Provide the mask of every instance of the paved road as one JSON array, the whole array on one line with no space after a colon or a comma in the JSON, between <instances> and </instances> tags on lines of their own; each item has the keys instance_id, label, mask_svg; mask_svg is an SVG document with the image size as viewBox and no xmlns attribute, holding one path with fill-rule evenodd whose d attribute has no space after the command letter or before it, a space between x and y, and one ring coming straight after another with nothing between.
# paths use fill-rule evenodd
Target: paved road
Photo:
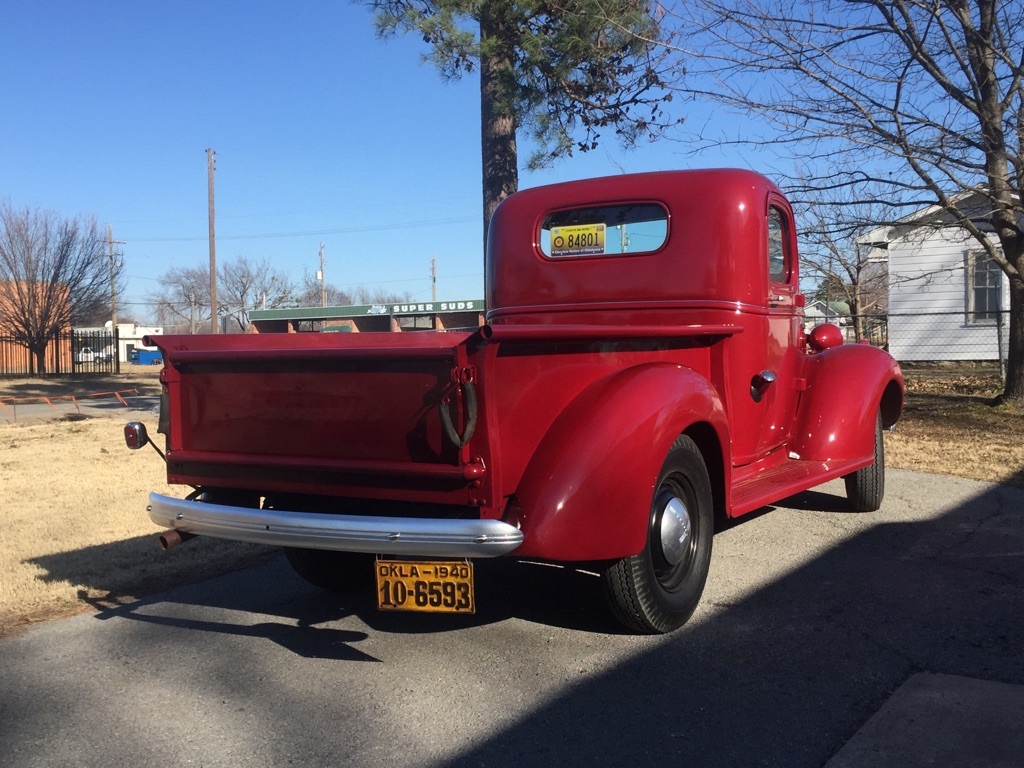
<instances>
[{"instance_id":1,"label":"paved road","mask_svg":"<svg viewBox=\"0 0 1024 768\"><path fill-rule=\"evenodd\" d=\"M1015 693L1024 679L1024 492L964 480L890 471L886 506L876 514L848 514L831 494L811 491L717 535L710 582L701 609L682 631L660 638L625 636L607 619L594 579L586 574L501 561L478 566L478 614L471 619L375 613L366 595L326 596L293 576L282 560L115 609L49 623L0 643L0 766L443 766L757 766L886 765L875 742L860 742L861 751L837 754L887 701L913 700L912 689L889 699L902 684L965 678ZM898 764L1020 765L1023 751L997 729L982 736L1000 753L963 762L943 751L934 724L953 736L966 721L935 720L914 709L880 725L884 738L897 739L915 726L926 734ZM1018 732L1019 708L1003 714Z\"/></svg>"},{"instance_id":2,"label":"paved road","mask_svg":"<svg viewBox=\"0 0 1024 768\"><path fill-rule=\"evenodd\" d=\"M92 397L88 396L78 398L74 401L69 399L55 398L49 403L44 401L20 402L16 403L4 401L0 410L0 422L30 424L67 418L122 416L126 419L156 418L159 411L159 396L123 394L120 400L115 396Z\"/></svg>"}]
</instances>

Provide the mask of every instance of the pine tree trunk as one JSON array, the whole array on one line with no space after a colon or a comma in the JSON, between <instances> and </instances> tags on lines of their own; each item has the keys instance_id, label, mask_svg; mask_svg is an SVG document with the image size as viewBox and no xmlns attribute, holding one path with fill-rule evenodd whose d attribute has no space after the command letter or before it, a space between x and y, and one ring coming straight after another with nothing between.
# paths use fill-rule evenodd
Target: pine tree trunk
<instances>
[{"instance_id":1,"label":"pine tree trunk","mask_svg":"<svg viewBox=\"0 0 1024 768\"><path fill-rule=\"evenodd\" d=\"M505 92L504 82L510 82L512 77L513 57L511 42L515 37L503 22L503 3L499 0L486 0L481 5L480 20L481 53L480 58L482 180L483 198L483 224L484 246L486 250L490 219L499 203L518 189L518 167L516 137L517 122L511 93Z\"/></svg>"}]
</instances>

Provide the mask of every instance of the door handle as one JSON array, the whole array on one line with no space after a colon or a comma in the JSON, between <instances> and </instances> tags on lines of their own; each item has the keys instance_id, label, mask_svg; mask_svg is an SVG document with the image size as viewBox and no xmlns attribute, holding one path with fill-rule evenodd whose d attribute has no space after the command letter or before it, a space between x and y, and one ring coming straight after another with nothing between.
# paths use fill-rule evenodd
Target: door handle
<instances>
[{"instance_id":1,"label":"door handle","mask_svg":"<svg viewBox=\"0 0 1024 768\"><path fill-rule=\"evenodd\" d=\"M751 381L750 392L752 399L756 402L760 402L763 398L770 386L775 382L776 376L774 372L768 370L764 370L754 376Z\"/></svg>"}]
</instances>

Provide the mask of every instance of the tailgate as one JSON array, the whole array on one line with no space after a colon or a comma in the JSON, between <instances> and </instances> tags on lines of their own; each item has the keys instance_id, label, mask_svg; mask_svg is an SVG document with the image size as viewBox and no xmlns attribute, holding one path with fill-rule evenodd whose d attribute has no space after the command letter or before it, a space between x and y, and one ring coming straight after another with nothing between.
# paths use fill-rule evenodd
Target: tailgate
<instances>
[{"instance_id":1,"label":"tailgate","mask_svg":"<svg viewBox=\"0 0 1024 768\"><path fill-rule=\"evenodd\" d=\"M466 422L465 403L455 382L467 365L465 341L470 334L430 333L409 334L275 334L235 336L164 336L151 339L164 352L167 413L169 481L195 485L221 485L269 491L423 499L417 490L440 494L435 501L462 502L468 483L479 480L482 469L445 434L440 411L445 407L459 429Z\"/></svg>"}]
</instances>

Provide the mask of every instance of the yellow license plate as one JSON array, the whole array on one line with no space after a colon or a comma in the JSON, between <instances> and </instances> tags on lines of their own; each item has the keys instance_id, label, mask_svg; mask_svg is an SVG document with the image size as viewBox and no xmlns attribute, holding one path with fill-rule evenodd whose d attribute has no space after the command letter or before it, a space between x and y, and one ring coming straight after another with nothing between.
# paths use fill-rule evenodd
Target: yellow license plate
<instances>
[{"instance_id":1,"label":"yellow license plate","mask_svg":"<svg viewBox=\"0 0 1024 768\"><path fill-rule=\"evenodd\" d=\"M457 613L475 613L473 566L470 561L420 561L379 559L375 563L378 609L383 610L394 610Z\"/></svg>"},{"instance_id":2,"label":"yellow license plate","mask_svg":"<svg viewBox=\"0 0 1024 768\"><path fill-rule=\"evenodd\" d=\"M600 254L605 254L606 230L605 224L586 224L557 227L551 228L551 254L556 257L563 256L576 256Z\"/></svg>"}]
</instances>

